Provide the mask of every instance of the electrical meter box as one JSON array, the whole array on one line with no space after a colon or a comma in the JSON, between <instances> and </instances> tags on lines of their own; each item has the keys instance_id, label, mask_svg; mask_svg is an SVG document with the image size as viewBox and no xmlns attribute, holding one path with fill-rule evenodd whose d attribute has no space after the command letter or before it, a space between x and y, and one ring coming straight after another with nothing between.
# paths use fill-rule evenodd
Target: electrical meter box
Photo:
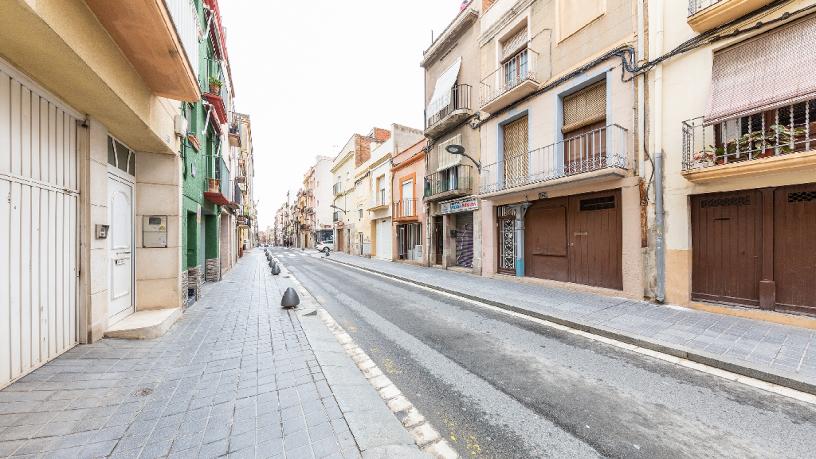
<instances>
[{"instance_id":1,"label":"electrical meter box","mask_svg":"<svg viewBox=\"0 0 816 459\"><path fill-rule=\"evenodd\" d=\"M148 248L167 248L167 216L152 215L152 216L143 216L143 247Z\"/></svg>"}]
</instances>

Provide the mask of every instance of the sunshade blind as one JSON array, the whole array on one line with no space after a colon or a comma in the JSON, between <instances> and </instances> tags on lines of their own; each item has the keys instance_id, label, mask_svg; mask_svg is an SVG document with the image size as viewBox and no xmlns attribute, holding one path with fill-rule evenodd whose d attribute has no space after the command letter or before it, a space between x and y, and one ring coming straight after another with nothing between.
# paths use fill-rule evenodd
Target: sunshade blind
<instances>
[{"instance_id":1,"label":"sunshade blind","mask_svg":"<svg viewBox=\"0 0 816 459\"><path fill-rule=\"evenodd\" d=\"M438 112L450 103L451 99L451 91L457 79L460 69L462 60L460 56L437 80L433 93L427 109L427 116L430 117Z\"/></svg>"},{"instance_id":2,"label":"sunshade blind","mask_svg":"<svg viewBox=\"0 0 816 459\"><path fill-rule=\"evenodd\" d=\"M816 41L816 15L777 29L745 42L715 53L713 60L711 94L705 118L706 124L712 124L796 103L816 97L816 78L813 74L816 63L814 48Z\"/></svg>"},{"instance_id":3,"label":"sunshade blind","mask_svg":"<svg viewBox=\"0 0 816 459\"><path fill-rule=\"evenodd\" d=\"M605 81L603 81L584 89L579 92L564 98L563 103L563 125L562 132L567 132L604 120L606 116L606 86Z\"/></svg>"},{"instance_id":4,"label":"sunshade blind","mask_svg":"<svg viewBox=\"0 0 816 459\"><path fill-rule=\"evenodd\" d=\"M462 145L462 138L461 133L437 145L438 162L437 171L449 168L458 164L461 160L461 155L453 155L447 152L445 148L450 145Z\"/></svg>"},{"instance_id":5,"label":"sunshade blind","mask_svg":"<svg viewBox=\"0 0 816 459\"><path fill-rule=\"evenodd\" d=\"M510 57L525 46L527 42L527 31L526 27L525 27L512 36L503 43L502 48L502 60L506 59Z\"/></svg>"}]
</instances>

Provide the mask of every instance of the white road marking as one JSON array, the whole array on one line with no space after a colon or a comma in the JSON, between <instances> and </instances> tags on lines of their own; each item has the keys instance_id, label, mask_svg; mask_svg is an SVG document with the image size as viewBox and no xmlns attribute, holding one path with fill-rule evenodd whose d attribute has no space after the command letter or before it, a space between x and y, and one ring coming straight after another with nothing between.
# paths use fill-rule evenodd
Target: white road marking
<instances>
[{"instance_id":1,"label":"white road marking","mask_svg":"<svg viewBox=\"0 0 816 459\"><path fill-rule=\"evenodd\" d=\"M435 457L442 459L457 459L459 455L428 421L418 411L414 406L379 368L373 360L355 343L351 337L334 319L324 308L317 308L317 315L329 329L358 367L363 375L386 403L388 407L413 437L418 447L423 451ZM291 279L302 295L311 295L295 276L291 275ZM312 296L316 302L319 300Z\"/></svg>"},{"instance_id":2,"label":"white road marking","mask_svg":"<svg viewBox=\"0 0 816 459\"><path fill-rule=\"evenodd\" d=\"M343 263L343 266L392 281L408 285L465 302L502 314L531 322L547 327L634 352L708 374L806 403L816 405L816 395L811 394L776 384L741 375L707 365L616 340L569 327L559 324L501 308L475 300L447 292L441 291L405 280L395 278Z\"/></svg>"}]
</instances>

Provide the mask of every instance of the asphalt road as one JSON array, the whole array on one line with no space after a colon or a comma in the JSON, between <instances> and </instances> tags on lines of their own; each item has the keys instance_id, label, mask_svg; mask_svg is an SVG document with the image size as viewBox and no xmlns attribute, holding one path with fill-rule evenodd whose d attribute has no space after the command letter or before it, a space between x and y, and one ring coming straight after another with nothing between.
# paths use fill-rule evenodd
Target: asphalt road
<instances>
[{"instance_id":1,"label":"asphalt road","mask_svg":"<svg viewBox=\"0 0 816 459\"><path fill-rule=\"evenodd\" d=\"M470 304L324 260L312 251L274 249L274 253L342 326L463 457L737 457L741 458L812 457L816 448L816 406L808 404L491 311Z\"/></svg>"}]
</instances>

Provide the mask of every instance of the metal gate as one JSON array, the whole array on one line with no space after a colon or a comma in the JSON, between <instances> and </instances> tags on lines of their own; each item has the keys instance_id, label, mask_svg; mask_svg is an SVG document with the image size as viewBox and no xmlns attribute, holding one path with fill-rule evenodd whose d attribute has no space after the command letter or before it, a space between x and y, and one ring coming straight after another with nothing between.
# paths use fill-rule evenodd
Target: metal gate
<instances>
[{"instance_id":1,"label":"metal gate","mask_svg":"<svg viewBox=\"0 0 816 459\"><path fill-rule=\"evenodd\" d=\"M77 343L78 175L77 146L77 113L59 102L25 77L0 61L0 387L27 373L70 348Z\"/></svg>"},{"instance_id":2,"label":"metal gate","mask_svg":"<svg viewBox=\"0 0 816 459\"><path fill-rule=\"evenodd\" d=\"M455 214L456 222L456 252L457 266L472 268L473 256L473 245L474 221L472 212Z\"/></svg>"},{"instance_id":3,"label":"metal gate","mask_svg":"<svg viewBox=\"0 0 816 459\"><path fill-rule=\"evenodd\" d=\"M506 274L515 274L515 212L511 206L501 206L497 208L497 220L499 229L498 236L498 272Z\"/></svg>"}]
</instances>

